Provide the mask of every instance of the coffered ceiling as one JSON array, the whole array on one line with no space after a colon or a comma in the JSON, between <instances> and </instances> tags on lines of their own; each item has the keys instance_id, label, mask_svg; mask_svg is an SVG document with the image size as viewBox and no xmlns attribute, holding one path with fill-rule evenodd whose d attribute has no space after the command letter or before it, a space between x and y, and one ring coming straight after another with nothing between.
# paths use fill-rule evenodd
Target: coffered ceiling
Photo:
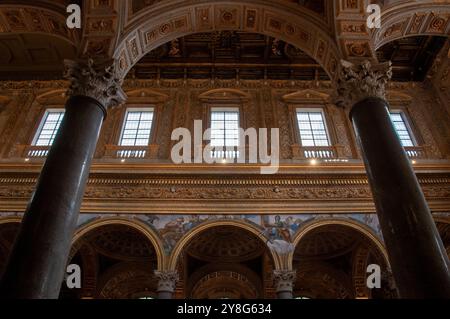
<instances>
[{"instance_id":1,"label":"coffered ceiling","mask_svg":"<svg viewBox=\"0 0 450 319\"><path fill-rule=\"evenodd\" d=\"M138 78L192 78L196 79L207 78L230 79L264 79L323 80L329 79L327 75L320 65L301 50L278 39L260 34L232 31L222 31L224 32L200 33L180 38L165 44L152 51L139 61L130 74Z\"/></svg>"}]
</instances>

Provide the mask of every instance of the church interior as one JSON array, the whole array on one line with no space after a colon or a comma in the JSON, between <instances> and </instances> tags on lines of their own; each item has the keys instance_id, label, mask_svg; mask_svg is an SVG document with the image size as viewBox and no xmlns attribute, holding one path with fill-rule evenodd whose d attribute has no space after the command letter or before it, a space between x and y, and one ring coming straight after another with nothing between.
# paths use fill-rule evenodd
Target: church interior
<instances>
[{"instance_id":1,"label":"church interior","mask_svg":"<svg viewBox=\"0 0 450 319\"><path fill-rule=\"evenodd\" d=\"M0 5L0 298L24 299L353 299L450 298L450 1L356 0L122 0L1 0ZM251 161L252 150L239 130L278 132L265 139L278 164L275 174L261 174L268 161ZM173 134L179 127L194 133L197 121L212 132L206 141L194 137L185 162L175 163L172 156L179 140ZM199 148L201 153L208 142L227 151L210 152L215 163L197 162L194 157ZM69 28L67 6L75 3L81 10L81 27ZM367 6L375 4L381 11L380 26L369 27ZM78 265L81 271L78 286L69 286L67 265ZM369 286L372 265L380 271L375 286ZM261 151L263 138L258 136L257 148ZM243 152L244 162L236 160Z\"/></svg>"}]
</instances>

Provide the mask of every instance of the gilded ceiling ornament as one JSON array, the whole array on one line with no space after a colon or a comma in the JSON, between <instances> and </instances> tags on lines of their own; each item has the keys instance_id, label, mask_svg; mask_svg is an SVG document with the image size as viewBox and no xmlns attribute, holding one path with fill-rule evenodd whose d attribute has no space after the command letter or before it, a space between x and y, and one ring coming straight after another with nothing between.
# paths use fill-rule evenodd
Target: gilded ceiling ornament
<instances>
[{"instance_id":1,"label":"gilded ceiling ornament","mask_svg":"<svg viewBox=\"0 0 450 319\"><path fill-rule=\"evenodd\" d=\"M335 97L336 103L338 106L352 107L357 103L369 97L377 97L382 99L386 99L386 85L392 77L392 63L388 62L377 64L373 64L367 60L358 65L342 60L340 74L337 83L337 96Z\"/></svg>"},{"instance_id":2,"label":"gilded ceiling ornament","mask_svg":"<svg viewBox=\"0 0 450 319\"><path fill-rule=\"evenodd\" d=\"M70 86L67 92L67 96L88 96L98 101L107 108L116 106L124 102L126 98L126 96L121 86L122 85L122 81L118 75L115 60L111 60L104 63L94 64L94 60L90 59L86 62L80 61L65 60L65 72L64 77L70 81Z\"/></svg>"}]
</instances>

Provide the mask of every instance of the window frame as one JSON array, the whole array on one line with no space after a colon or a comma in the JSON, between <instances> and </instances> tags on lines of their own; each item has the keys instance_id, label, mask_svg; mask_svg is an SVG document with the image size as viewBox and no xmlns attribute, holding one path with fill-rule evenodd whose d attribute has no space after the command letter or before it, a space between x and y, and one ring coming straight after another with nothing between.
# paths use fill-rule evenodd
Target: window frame
<instances>
[{"instance_id":1,"label":"window frame","mask_svg":"<svg viewBox=\"0 0 450 319\"><path fill-rule=\"evenodd\" d=\"M122 119L121 128L118 141L117 146L126 148L127 147L133 148L134 147L140 147L144 148L148 147L154 143L155 124L156 118L157 107L152 105L150 106L142 106L138 107L132 106L126 108L124 114L123 112ZM128 114L131 112L153 112L152 118L152 122L150 130L150 134L148 138L148 145L122 145L123 136L125 131L125 129L127 122ZM135 143L137 139L136 137Z\"/></svg>"},{"instance_id":2,"label":"window frame","mask_svg":"<svg viewBox=\"0 0 450 319\"><path fill-rule=\"evenodd\" d=\"M294 118L297 136L297 140L300 147L305 148L329 147L333 147L334 144L333 139L331 135L329 130L327 118L325 110L323 107L295 107L294 112ZM307 146L303 145L303 142L301 134L301 130L299 125L298 114L303 112L312 113L321 113L323 122L325 128L325 132L327 137L328 145L324 146ZM315 144L315 140L313 139L313 140ZM313 137L314 139L314 134Z\"/></svg>"},{"instance_id":3,"label":"window frame","mask_svg":"<svg viewBox=\"0 0 450 319\"><path fill-rule=\"evenodd\" d=\"M238 145L233 147L239 148L241 146L241 142L239 134L239 128L241 128L241 122L242 120L240 107L231 105L229 106L222 105L218 106L211 105L209 109L208 120L208 128L211 129L211 135L212 133L212 116L214 112L222 112L233 111L237 113L238 115ZM220 146L216 146L218 147L222 147L226 149L227 145L225 145ZM224 140L225 144L226 144L226 137ZM211 143L212 141L210 138L209 142Z\"/></svg>"},{"instance_id":4,"label":"window frame","mask_svg":"<svg viewBox=\"0 0 450 319\"><path fill-rule=\"evenodd\" d=\"M60 107L56 108L49 107L44 110L44 111L41 117L41 119L37 128L35 128L34 132L35 132L30 144L31 146L36 147L48 147L50 148L53 144L56 137L56 133L54 138L50 145L46 145L38 146L37 143L42 133L43 127L44 127L47 120L49 114L52 113L64 113L64 116L66 111L65 109Z\"/></svg>"},{"instance_id":5,"label":"window frame","mask_svg":"<svg viewBox=\"0 0 450 319\"><path fill-rule=\"evenodd\" d=\"M398 136L397 128L396 130L394 123L392 119L392 114L400 114L400 115L405 126L408 132L410 138L413 145L411 146L403 146L403 144L399 135L399 139L401 143L402 147L416 147L420 146L418 142L417 138L412 126L411 122L406 113L403 109L394 108L394 109L389 110L389 113L391 121L394 127L394 129Z\"/></svg>"}]
</instances>

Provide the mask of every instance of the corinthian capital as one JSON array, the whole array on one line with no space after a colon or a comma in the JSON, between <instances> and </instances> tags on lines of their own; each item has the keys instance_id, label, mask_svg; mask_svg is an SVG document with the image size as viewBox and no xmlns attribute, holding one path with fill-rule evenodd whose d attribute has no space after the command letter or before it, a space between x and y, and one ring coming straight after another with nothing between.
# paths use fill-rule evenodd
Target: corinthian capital
<instances>
[{"instance_id":1,"label":"corinthian capital","mask_svg":"<svg viewBox=\"0 0 450 319\"><path fill-rule=\"evenodd\" d=\"M68 96L88 96L98 101L106 108L115 106L124 102L126 97L126 96L121 87L122 81L118 76L116 70L116 60L111 60L105 63L95 64L91 58L87 62L79 61L65 60L65 78L70 81L70 86L67 93Z\"/></svg>"},{"instance_id":2,"label":"corinthian capital","mask_svg":"<svg viewBox=\"0 0 450 319\"><path fill-rule=\"evenodd\" d=\"M159 292L163 291L168 292L174 292L176 287L176 285L179 279L179 275L177 271L155 271L155 276L158 280L158 287L157 291Z\"/></svg>"},{"instance_id":3,"label":"corinthian capital","mask_svg":"<svg viewBox=\"0 0 450 319\"><path fill-rule=\"evenodd\" d=\"M342 60L340 73L338 81L337 90L336 104L352 108L357 103L365 99L365 98L374 97L385 99L386 92L385 87L392 76L392 64L389 62L378 64L373 64L369 61L365 61L358 65Z\"/></svg>"},{"instance_id":4,"label":"corinthian capital","mask_svg":"<svg viewBox=\"0 0 450 319\"><path fill-rule=\"evenodd\" d=\"M276 292L280 292L287 291L292 292L293 290L294 283L296 279L296 271L290 270L274 270L273 276L275 285Z\"/></svg>"}]
</instances>

